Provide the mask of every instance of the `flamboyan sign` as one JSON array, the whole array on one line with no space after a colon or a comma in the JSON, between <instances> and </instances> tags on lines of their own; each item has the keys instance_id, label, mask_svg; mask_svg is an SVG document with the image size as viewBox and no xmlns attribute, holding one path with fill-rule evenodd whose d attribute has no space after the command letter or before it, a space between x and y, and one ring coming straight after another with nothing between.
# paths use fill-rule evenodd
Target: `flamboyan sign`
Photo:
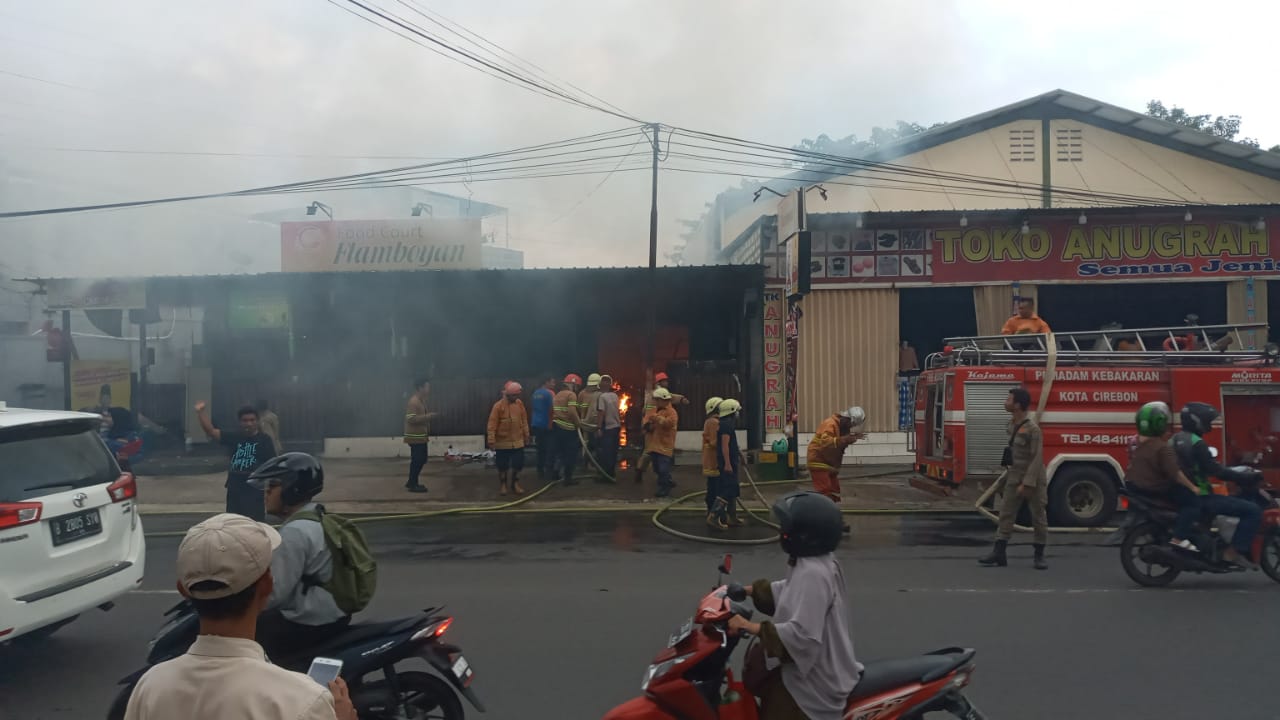
<instances>
[{"instance_id":1,"label":"flamboyan sign","mask_svg":"<svg viewBox=\"0 0 1280 720\"><path fill-rule=\"evenodd\" d=\"M304 222L288 222L281 225L282 272L333 272L411 270L461 270L480 269L482 240L479 218L417 219L402 219Z\"/></svg>"},{"instance_id":2,"label":"flamboyan sign","mask_svg":"<svg viewBox=\"0 0 1280 720\"><path fill-rule=\"evenodd\" d=\"M1165 222L1087 223L1065 221L1031 224L1024 234L1021 225L935 228L932 235L933 281L937 283L1055 280L1149 280L1248 276L1280 273L1280 217L1271 217L1260 224L1255 221L1219 220L1178 223Z\"/></svg>"}]
</instances>

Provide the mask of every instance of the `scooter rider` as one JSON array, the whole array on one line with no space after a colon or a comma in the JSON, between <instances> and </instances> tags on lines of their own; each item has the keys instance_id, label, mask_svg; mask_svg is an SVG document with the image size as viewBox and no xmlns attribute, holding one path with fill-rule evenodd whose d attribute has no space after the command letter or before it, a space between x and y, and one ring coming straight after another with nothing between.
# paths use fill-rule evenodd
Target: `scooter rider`
<instances>
[{"instance_id":1,"label":"scooter rider","mask_svg":"<svg viewBox=\"0 0 1280 720\"><path fill-rule=\"evenodd\" d=\"M757 695L761 701L760 720L840 720L864 667L855 658L847 614L844 576L833 553L842 538L842 513L833 501L818 492L800 491L782 496L772 508L780 527L781 548L789 555L787 577L779 581L758 580L747 590L757 608L774 619L756 624L736 615L729 620L731 630L757 635L764 649L765 665L770 671Z\"/></svg>"},{"instance_id":2,"label":"scooter rider","mask_svg":"<svg viewBox=\"0 0 1280 720\"><path fill-rule=\"evenodd\" d=\"M1219 416L1218 410L1207 403L1191 402L1180 411L1181 431L1173 436L1172 443L1182 472L1199 487L1198 503L1181 504L1174 533L1177 537L1185 538L1190 536L1201 513L1239 517L1239 523L1232 537L1231 547L1225 555L1225 560L1244 567L1256 567L1249 557L1253 540L1261 524L1261 509L1255 504L1240 498L1212 494L1209 478L1216 477L1226 481L1249 485L1257 481L1254 474L1235 471L1220 464L1203 437L1213 430L1212 424Z\"/></svg>"},{"instance_id":3,"label":"scooter rider","mask_svg":"<svg viewBox=\"0 0 1280 720\"><path fill-rule=\"evenodd\" d=\"M265 491L265 511L284 520L279 529L281 544L272 557L273 588L266 610L259 620L258 639L270 656L285 657L332 638L349 624L351 617L340 609L333 595L321 585L332 577L333 559L316 512L322 508L312 500L323 490L324 472L319 460L307 454L293 451L269 460L250 476L248 483ZM299 513L307 513L310 517L296 518Z\"/></svg>"}]
</instances>

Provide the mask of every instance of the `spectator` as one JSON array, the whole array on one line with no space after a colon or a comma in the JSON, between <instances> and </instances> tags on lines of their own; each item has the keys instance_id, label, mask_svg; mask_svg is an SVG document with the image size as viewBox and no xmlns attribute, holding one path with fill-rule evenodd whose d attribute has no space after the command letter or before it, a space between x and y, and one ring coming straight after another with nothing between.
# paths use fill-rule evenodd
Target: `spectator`
<instances>
[{"instance_id":1,"label":"spectator","mask_svg":"<svg viewBox=\"0 0 1280 720\"><path fill-rule=\"evenodd\" d=\"M249 485L248 480L253 471L277 455L271 439L261 432L257 410L250 406L241 407L237 414L241 430L234 433L224 432L213 425L206 411L208 404L202 401L195 405L198 421L208 437L231 451L231 459L226 482L226 512L237 514L259 521L265 520L264 498L263 492Z\"/></svg>"},{"instance_id":2,"label":"spectator","mask_svg":"<svg viewBox=\"0 0 1280 720\"><path fill-rule=\"evenodd\" d=\"M614 381L610 375L602 375L599 385L600 393L597 398L595 419L599 423L598 460L600 467L607 476L605 480L610 481L614 480L619 450L622 422L619 397L615 390Z\"/></svg>"},{"instance_id":3,"label":"spectator","mask_svg":"<svg viewBox=\"0 0 1280 720\"><path fill-rule=\"evenodd\" d=\"M552 469L553 452L552 416L555 394L556 380L554 376L546 373L540 387L533 392L532 401L531 431L536 443L537 461L537 474L544 482Z\"/></svg>"},{"instance_id":4,"label":"spectator","mask_svg":"<svg viewBox=\"0 0 1280 720\"><path fill-rule=\"evenodd\" d=\"M427 411L427 403L430 392L430 381L423 378L416 381L414 385L415 391L408 400L405 411L404 442L409 445L411 461L406 489L415 493L427 493L427 488L420 483L420 476L428 457L430 421L436 414Z\"/></svg>"},{"instance_id":5,"label":"spectator","mask_svg":"<svg viewBox=\"0 0 1280 720\"><path fill-rule=\"evenodd\" d=\"M1003 481L1002 499L996 541L992 552L978 561L981 565L989 567L1007 566L1006 549L1013 532L1016 518L1025 502L1030 508L1034 531L1034 568L1042 570L1048 568L1044 556L1047 539L1047 480L1043 457L1043 438L1041 428L1029 415L1031 396L1024 386L1011 389L1005 401L1005 410L1011 414L1011 434L1003 463L1007 469Z\"/></svg>"},{"instance_id":6,"label":"spectator","mask_svg":"<svg viewBox=\"0 0 1280 720\"><path fill-rule=\"evenodd\" d=\"M281 455L285 453L280 438L280 421L278 415L271 410L267 400L263 399L258 401L257 406L261 431L271 439L276 455Z\"/></svg>"},{"instance_id":7,"label":"spectator","mask_svg":"<svg viewBox=\"0 0 1280 720\"><path fill-rule=\"evenodd\" d=\"M1021 297L1018 302L1018 312L1007 320L1001 331L1003 335L1034 334L1047 334L1051 332L1050 326L1035 313L1035 299L1028 297Z\"/></svg>"}]
</instances>

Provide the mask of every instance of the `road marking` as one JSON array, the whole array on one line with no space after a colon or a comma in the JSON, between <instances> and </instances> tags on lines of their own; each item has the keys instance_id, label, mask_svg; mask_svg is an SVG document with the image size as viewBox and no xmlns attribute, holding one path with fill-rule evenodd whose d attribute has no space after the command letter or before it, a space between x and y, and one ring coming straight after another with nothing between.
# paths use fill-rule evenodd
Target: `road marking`
<instances>
[{"instance_id":1,"label":"road marking","mask_svg":"<svg viewBox=\"0 0 1280 720\"><path fill-rule=\"evenodd\" d=\"M129 591L130 594L151 595L179 595L180 593L176 590L156 590L137 589Z\"/></svg>"},{"instance_id":2,"label":"road marking","mask_svg":"<svg viewBox=\"0 0 1280 720\"><path fill-rule=\"evenodd\" d=\"M1232 588L1213 588L1209 587L1148 589L1136 588L1064 588L1054 589L1032 588L900 588L896 592L905 593L984 594L1097 594L1120 593L1193 593L1203 592L1249 594L1273 593L1275 591L1260 588L1254 589Z\"/></svg>"}]
</instances>

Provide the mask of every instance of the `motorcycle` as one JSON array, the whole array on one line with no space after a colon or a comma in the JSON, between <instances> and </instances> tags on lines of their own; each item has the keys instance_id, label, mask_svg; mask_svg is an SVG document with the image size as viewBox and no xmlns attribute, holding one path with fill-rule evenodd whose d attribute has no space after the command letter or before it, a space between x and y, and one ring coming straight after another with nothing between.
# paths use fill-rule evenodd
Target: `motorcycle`
<instances>
[{"instance_id":1,"label":"motorcycle","mask_svg":"<svg viewBox=\"0 0 1280 720\"><path fill-rule=\"evenodd\" d=\"M1220 515L1201 520L1193 537L1187 538L1197 548L1195 552L1170 545L1178 509L1165 498L1147 495L1130 488L1122 488L1121 492L1128 500L1129 507L1124 523L1115 533L1120 536L1121 563L1127 575L1136 583L1145 587L1163 587L1169 585L1183 572L1225 574L1242 570L1224 558L1238 523L1238 518ZM1236 466L1232 470L1251 474L1254 480L1242 485L1239 497L1255 502L1263 509L1262 524L1253 542L1249 556L1271 580L1280 583L1280 502L1261 486L1262 475L1254 467Z\"/></svg>"},{"instance_id":2,"label":"motorcycle","mask_svg":"<svg viewBox=\"0 0 1280 720\"><path fill-rule=\"evenodd\" d=\"M660 652L644 674L641 690L644 694L612 709L602 720L759 720L757 701L728 666L742 637L728 629L728 620L736 615L750 620L754 611L742 604L747 598L746 588L736 583L722 584L725 576L730 574L732 557L727 555L719 569L720 576L713 591L701 600L693 618L670 637L667 648ZM974 649L946 648L922 656L867 663L843 713L845 718L896 720L924 717L927 712L945 712L965 720L984 720L985 716L962 694L975 668Z\"/></svg>"},{"instance_id":3,"label":"motorcycle","mask_svg":"<svg viewBox=\"0 0 1280 720\"><path fill-rule=\"evenodd\" d=\"M462 694L479 713L486 710L471 688L474 672L458 647L442 640L454 619L438 612L443 608L428 608L419 615L390 621L353 624L329 641L295 657L271 658L272 662L287 669L305 673L314 657L326 657L343 661L341 675L349 687L351 699L361 720L417 720L421 719L464 720L464 708L457 695ZM108 720L123 720L130 696L139 679L151 666L184 654L197 637L199 624L194 608L185 599L164 613L170 618L150 643L147 666L120 680L121 689L108 712ZM423 658L438 674L397 668L397 664L414 657Z\"/></svg>"}]
</instances>

